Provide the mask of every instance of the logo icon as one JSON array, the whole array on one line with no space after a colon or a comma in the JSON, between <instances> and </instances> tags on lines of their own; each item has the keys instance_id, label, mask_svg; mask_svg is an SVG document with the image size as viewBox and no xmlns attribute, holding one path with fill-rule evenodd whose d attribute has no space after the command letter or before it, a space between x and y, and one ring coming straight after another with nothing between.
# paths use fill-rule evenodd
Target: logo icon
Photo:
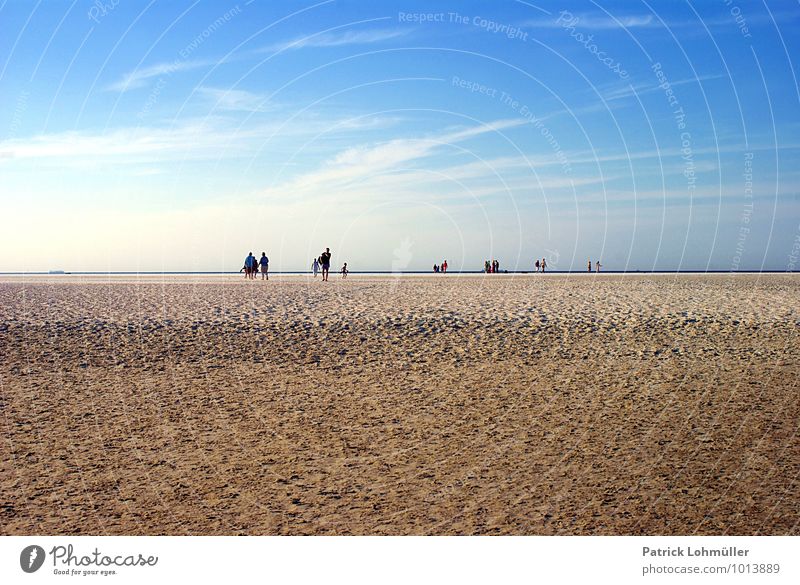
<instances>
[{"instance_id":1,"label":"logo icon","mask_svg":"<svg viewBox=\"0 0 800 585\"><path fill-rule=\"evenodd\" d=\"M23 549L20 555L20 565L23 571L27 573L34 573L42 566L45 560L45 552L43 548L37 545L30 545Z\"/></svg>"}]
</instances>

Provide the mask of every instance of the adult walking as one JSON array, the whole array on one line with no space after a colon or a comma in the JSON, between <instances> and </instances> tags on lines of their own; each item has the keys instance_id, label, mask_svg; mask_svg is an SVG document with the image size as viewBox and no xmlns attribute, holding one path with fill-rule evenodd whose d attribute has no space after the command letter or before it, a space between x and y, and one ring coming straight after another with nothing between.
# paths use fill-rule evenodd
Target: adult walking
<instances>
[{"instance_id":1,"label":"adult walking","mask_svg":"<svg viewBox=\"0 0 800 585\"><path fill-rule=\"evenodd\" d=\"M329 272L331 260L332 255L329 248L326 248L326 251L322 253L320 257L320 261L322 269L322 281L326 282L328 279Z\"/></svg>"},{"instance_id":2,"label":"adult walking","mask_svg":"<svg viewBox=\"0 0 800 585\"><path fill-rule=\"evenodd\" d=\"M547 259L543 258L542 257L541 264L542 273L544 273L547 265L546 260Z\"/></svg>"},{"instance_id":3,"label":"adult walking","mask_svg":"<svg viewBox=\"0 0 800 585\"><path fill-rule=\"evenodd\" d=\"M268 280L268 276L269 260L265 253L266 252L262 252L262 256L259 261L262 276L262 280Z\"/></svg>"}]
</instances>

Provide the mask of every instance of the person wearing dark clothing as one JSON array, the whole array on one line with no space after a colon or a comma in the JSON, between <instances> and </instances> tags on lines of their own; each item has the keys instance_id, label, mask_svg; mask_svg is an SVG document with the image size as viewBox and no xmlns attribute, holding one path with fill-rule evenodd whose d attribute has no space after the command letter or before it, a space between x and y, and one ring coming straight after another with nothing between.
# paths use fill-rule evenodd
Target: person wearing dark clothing
<instances>
[{"instance_id":1,"label":"person wearing dark clothing","mask_svg":"<svg viewBox=\"0 0 800 585\"><path fill-rule=\"evenodd\" d=\"M322 267L322 271L323 281L328 281L328 277L332 255L329 248L326 248L326 251L321 254L320 259L320 263Z\"/></svg>"}]
</instances>

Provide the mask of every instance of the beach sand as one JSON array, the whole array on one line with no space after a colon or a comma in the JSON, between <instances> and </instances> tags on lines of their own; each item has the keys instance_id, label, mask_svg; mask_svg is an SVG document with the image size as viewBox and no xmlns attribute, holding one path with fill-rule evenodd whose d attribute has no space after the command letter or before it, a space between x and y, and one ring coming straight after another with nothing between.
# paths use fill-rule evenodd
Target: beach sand
<instances>
[{"instance_id":1,"label":"beach sand","mask_svg":"<svg viewBox=\"0 0 800 585\"><path fill-rule=\"evenodd\" d=\"M0 281L0 460L0 526L5 534L800 534L800 393L800 275L509 275L398 277L334 276L325 284L306 276L274 277L267 283L234 277L3 277Z\"/></svg>"}]
</instances>

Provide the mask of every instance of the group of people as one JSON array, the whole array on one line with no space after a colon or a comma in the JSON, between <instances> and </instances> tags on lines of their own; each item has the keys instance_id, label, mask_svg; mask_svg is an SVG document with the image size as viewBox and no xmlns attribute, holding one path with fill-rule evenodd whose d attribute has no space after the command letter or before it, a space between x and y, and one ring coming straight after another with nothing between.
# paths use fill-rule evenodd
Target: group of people
<instances>
[{"instance_id":1,"label":"group of people","mask_svg":"<svg viewBox=\"0 0 800 585\"><path fill-rule=\"evenodd\" d=\"M324 282L328 281L332 255L329 248L326 248L324 252L321 253L319 257L313 259L311 267L312 271L314 277L316 277L321 270L322 276L322 281ZM345 261L340 271L342 278L346 278L349 273L349 270Z\"/></svg>"},{"instance_id":2,"label":"group of people","mask_svg":"<svg viewBox=\"0 0 800 585\"><path fill-rule=\"evenodd\" d=\"M500 264L498 260L495 259L490 262L489 260L486 260L484 264L484 273L498 273Z\"/></svg>"},{"instance_id":3,"label":"group of people","mask_svg":"<svg viewBox=\"0 0 800 585\"><path fill-rule=\"evenodd\" d=\"M255 279L259 271L262 276L262 280L268 280L269 268L269 259L264 251L261 258L256 258L251 251L245 259L243 268L239 271L244 273L246 279ZM328 281L332 255L328 247L318 257L314 258L311 269L315 278L321 270L322 276L322 281ZM346 262L340 271L343 278L346 278L349 272Z\"/></svg>"},{"instance_id":4,"label":"group of people","mask_svg":"<svg viewBox=\"0 0 800 585\"><path fill-rule=\"evenodd\" d=\"M447 260L444 260L441 265L434 264L433 268L433 272L436 273L446 273L447 271L448 265Z\"/></svg>"},{"instance_id":5,"label":"group of people","mask_svg":"<svg viewBox=\"0 0 800 585\"><path fill-rule=\"evenodd\" d=\"M264 251L260 259L256 258L251 251L245 259L243 268L239 271L244 273L246 279L255 279L260 269L262 280L268 280L269 264L269 260Z\"/></svg>"},{"instance_id":6,"label":"group of people","mask_svg":"<svg viewBox=\"0 0 800 585\"><path fill-rule=\"evenodd\" d=\"M260 259L256 258L251 251L244 261L244 267L239 271L244 273L246 279L255 279L260 271L263 280L268 280L269 268L269 259L264 251ZM328 281L332 255L328 247L318 257L313 259L311 269L315 278L321 271L323 283ZM484 263L484 273L500 273L500 263L496 259L491 261L487 260ZM536 259L534 265L537 272L546 272L547 264L545 257L540 259ZM434 264L433 273L447 273L448 263L445 259L441 264ZM349 273L346 261L340 271L342 278L346 278ZM595 262L595 271L599 273L602 266L599 260ZM592 272L592 262L589 258L587 266L588 272Z\"/></svg>"}]
</instances>

